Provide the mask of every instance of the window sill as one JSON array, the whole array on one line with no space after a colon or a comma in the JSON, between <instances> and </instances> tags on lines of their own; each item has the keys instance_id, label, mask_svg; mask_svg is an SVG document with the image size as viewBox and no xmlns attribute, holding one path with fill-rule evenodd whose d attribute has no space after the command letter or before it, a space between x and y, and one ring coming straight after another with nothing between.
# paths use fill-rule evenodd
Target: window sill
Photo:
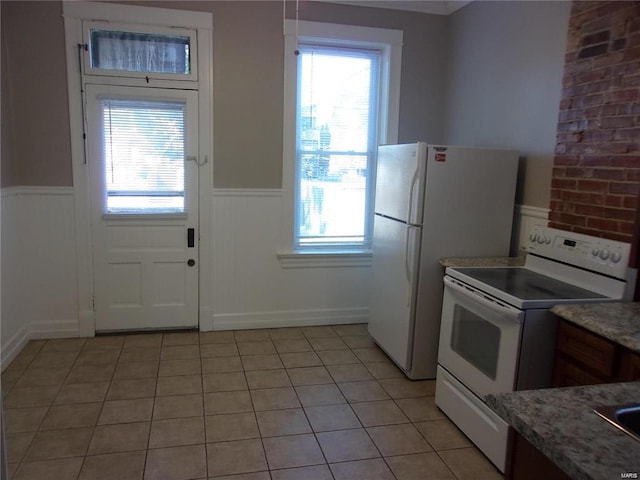
<instances>
[{"instance_id":1,"label":"window sill","mask_svg":"<svg viewBox=\"0 0 640 480\"><path fill-rule=\"evenodd\" d=\"M309 251L299 252L295 251L291 252L278 252L277 256L280 262L282 268L321 268L344 267L371 267L371 250L362 250L360 251L345 251L315 252Z\"/></svg>"},{"instance_id":2,"label":"window sill","mask_svg":"<svg viewBox=\"0 0 640 480\"><path fill-rule=\"evenodd\" d=\"M188 218L188 215L184 213L144 213L137 214L127 213L107 213L102 215L102 219L105 221L111 221L144 220L184 220Z\"/></svg>"}]
</instances>

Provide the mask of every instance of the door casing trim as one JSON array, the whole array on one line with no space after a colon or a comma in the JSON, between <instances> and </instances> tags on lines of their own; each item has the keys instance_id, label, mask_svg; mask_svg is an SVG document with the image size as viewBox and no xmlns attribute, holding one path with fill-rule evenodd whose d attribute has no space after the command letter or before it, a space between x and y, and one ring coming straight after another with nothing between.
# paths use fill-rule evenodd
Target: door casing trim
<instances>
[{"instance_id":1,"label":"door casing trim","mask_svg":"<svg viewBox=\"0 0 640 480\"><path fill-rule=\"evenodd\" d=\"M185 25L197 29L198 49L198 147L200 158L209 160L199 168L199 217L198 221L200 258L199 281L199 330L204 331L211 330L213 326L210 315L212 294L211 265L211 193L213 182L213 139L212 30L212 16L210 12L191 12L158 8L109 4L82 2L82 8L78 10L78 2L63 2L67 73L67 83L70 115L71 147L73 182L78 290L78 332L80 336L95 336L95 318L93 306L94 290L94 279L88 169L85 162L83 105L82 86L88 79L81 77L78 50L83 41L83 20L101 19L116 22L124 17L131 24L152 24L167 27L168 12L177 13ZM121 78L117 82L129 86L141 86L142 80ZM188 88L184 82L175 82L174 88L193 89L195 82ZM171 86L172 81L157 81L154 86L163 87ZM97 83L94 76L91 83Z\"/></svg>"}]
</instances>

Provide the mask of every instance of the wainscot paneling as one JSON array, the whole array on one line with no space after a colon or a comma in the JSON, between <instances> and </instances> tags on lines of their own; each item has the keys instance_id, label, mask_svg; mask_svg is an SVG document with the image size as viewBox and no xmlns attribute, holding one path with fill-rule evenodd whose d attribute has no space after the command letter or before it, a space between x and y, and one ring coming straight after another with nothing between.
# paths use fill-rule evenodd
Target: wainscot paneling
<instances>
[{"instance_id":1,"label":"wainscot paneling","mask_svg":"<svg viewBox=\"0 0 640 480\"><path fill-rule=\"evenodd\" d=\"M211 221L212 247L210 253L213 274L212 291L213 305L210 311L201 309L200 330L212 330L316 325L367 322L368 316L370 267L367 261L311 263L299 268L290 268L278 257L282 244L282 194L279 190L216 189L211 197L212 215ZM73 188L69 187L10 187L2 190L2 305L1 358L4 367L30 339L77 336L86 334L79 329L78 292ZM524 246L531 225L547 222L548 210L534 207L518 206L516 210L515 245Z\"/></svg>"},{"instance_id":2,"label":"wainscot paneling","mask_svg":"<svg viewBox=\"0 0 640 480\"><path fill-rule=\"evenodd\" d=\"M212 320L214 329L256 328L367 322L368 316L368 293L370 269L367 265L342 266L333 264L317 265L306 268L284 268L277 254L282 248L282 195L280 190L259 190L215 189L212 200L213 276L213 309Z\"/></svg>"},{"instance_id":3,"label":"wainscot paneling","mask_svg":"<svg viewBox=\"0 0 640 480\"><path fill-rule=\"evenodd\" d=\"M74 204L73 189L69 187L10 187L2 189L2 281L1 285L2 301L2 366L6 365L23 347L29 339L78 336L77 286L75 242Z\"/></svg>"}]
</instances>

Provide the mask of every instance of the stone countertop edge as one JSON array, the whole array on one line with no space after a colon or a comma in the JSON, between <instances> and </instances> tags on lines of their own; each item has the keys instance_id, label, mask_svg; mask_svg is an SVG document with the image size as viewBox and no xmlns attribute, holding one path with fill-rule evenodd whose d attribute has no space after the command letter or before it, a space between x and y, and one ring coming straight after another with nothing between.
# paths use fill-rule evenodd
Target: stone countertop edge
<instances>
[{"instance_id":1,"label":"stone countertop edge","mask_svg":"<svg viewBox=\"0 0 640 480\"><path fill-rule=\"evenodd\" d=\"M445 267L501 267L510 266L519 267L525 264L526 252L521 252L518 256L514 257L447 257L440 260L440 264Z\"/></svg>"},{"instance_id":2,"label":"stone countertop edge","mask_svg":"<svg viewBox=\"0 0 640 480\"><path fill-rule=\"evenodd\" d=\"M606 405L620 405L640 402L640 382L623 383L522 391L488 395L485 399L486 404L542 453L575 480L607 480L625 478L621 475L627 473L640 475L640 442L607 422L592 411L596 407Z\"/></svg>"},{"instance_id":3,"label":"stone countertop edge","mask_svg":"<svg viewBox=\"0 0 640 480\"><path fill-rule=\"evenodd\" d=\"M568 321L586 329L635 352L640 354L640 303L636 302L602 303L557 305L551 308L551 312Z\"/></svg>"}]
</instances>

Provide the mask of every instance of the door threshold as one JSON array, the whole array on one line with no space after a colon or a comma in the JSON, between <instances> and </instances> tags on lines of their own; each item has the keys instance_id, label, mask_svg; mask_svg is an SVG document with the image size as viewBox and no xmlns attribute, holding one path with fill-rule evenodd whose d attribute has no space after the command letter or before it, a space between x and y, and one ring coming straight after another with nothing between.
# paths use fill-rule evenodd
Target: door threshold
<instances>
[{"instance_id":1,"label":"door threshold","mask_svg":"<svg viewBox=\"0 0 640 480\"><path fill-rule=\"evenodd\" d=\"M119 336L124 335L142 335L147 334L170 333L186 333L199 332L198 327L188 328L183 328L179 327L174 329L170 328L156 329L125 330L103 331L95 331L95 337Z\"/></svg>"}]
</instances>

